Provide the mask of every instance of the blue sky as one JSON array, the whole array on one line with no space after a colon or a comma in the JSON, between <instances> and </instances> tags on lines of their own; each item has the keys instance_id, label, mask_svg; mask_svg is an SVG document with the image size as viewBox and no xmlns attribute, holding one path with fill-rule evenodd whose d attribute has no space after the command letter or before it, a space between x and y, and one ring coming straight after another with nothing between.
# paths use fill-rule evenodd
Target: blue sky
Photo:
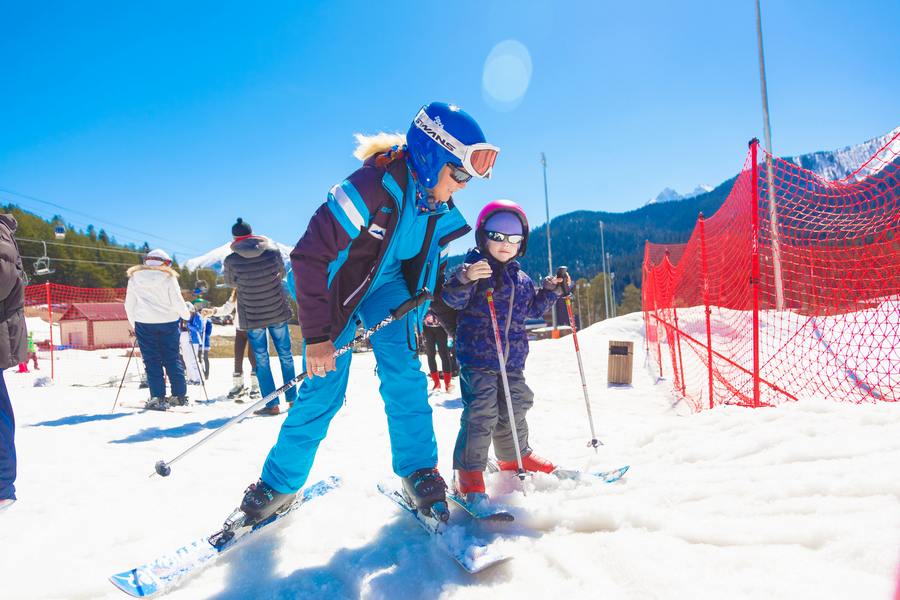
<instances>
[{"instance_id":1,"label":"blue sky","mask_svg":"<svg viewBox=\"0 0 900 600\"><path fill-rule=\"evenodd\" d=\"M548 154L551 217L580 209L624 211L636 208L668 186L684 193L700 183L717 184L736 173L743 163L747 140L762 133L753 2L543 2L482 0L475 2L265 2L44 3L0 1L0 202L13 201L46 217L58 213L77 226L105 227L118 241L157 244L185 259L225 242L235 217L241 216L259 232L293 245L329 188L356 168L352 133L405 130L419 106L434 99L457 103L479 120L489 140L503 148L491 182L474 181L456 200L470 222L485 202L503 196L524 205L533 226L545 221L540 152ZM883 134L900 123L900 55L896 50L897 1L762 1L774 149L781 156L837 148ZM500 103L484 91L485 62L495 45L513 39L527 49L532 71L523 95L513 102ZM523 88L516 62L507 62L489 88L509 97ZM65 207L59 208L1 190L8 190Z\"/></svg>"}]
</instances>

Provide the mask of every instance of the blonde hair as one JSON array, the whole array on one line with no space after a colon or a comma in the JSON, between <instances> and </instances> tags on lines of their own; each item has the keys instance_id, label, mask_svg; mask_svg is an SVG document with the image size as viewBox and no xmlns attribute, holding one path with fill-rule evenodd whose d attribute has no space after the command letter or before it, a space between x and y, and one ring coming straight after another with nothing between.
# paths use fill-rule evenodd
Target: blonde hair
<instances>
[{"instance_id":1,"label":"blonde hair","mask_svg":"<svg viewBox=\"0 0 900 600\"><path fill-rule=\"evenodd\" d=\"M385 152L394 146L402 146L406 144L406 135L398 132L392 133L380 132L373 135L366 135L359 133L353 134L357 142L357 146L353 153L356 158L363 161L374 155Z\"/></svg>"}]
</instances>

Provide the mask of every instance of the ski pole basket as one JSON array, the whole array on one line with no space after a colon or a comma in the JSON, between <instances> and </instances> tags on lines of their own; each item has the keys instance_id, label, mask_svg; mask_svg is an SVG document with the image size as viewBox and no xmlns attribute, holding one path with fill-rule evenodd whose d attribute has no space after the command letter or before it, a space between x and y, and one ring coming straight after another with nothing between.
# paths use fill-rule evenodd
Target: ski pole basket
<instances>
[{"instance_id":1,"label":"ski pole basket","mask_svg":"<svg viewBox=\"0 0 900 600\"><path fill-rule=\"evenodd\" d=\"M627 341L616 341L610 340L609 345L608 368L608 385L630 385L632 382L633 360L633 342Z\"/></svg>"}]
</instances>

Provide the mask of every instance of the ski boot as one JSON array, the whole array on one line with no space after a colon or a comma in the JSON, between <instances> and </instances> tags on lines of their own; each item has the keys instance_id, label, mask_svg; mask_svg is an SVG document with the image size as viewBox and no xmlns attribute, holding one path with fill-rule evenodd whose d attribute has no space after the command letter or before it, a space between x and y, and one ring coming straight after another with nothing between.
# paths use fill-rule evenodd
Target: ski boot
<instances>
[{"instance_id":1,"label":"ski boot","mask_svg":"<svg viewBox=\"0 0 900 600\"><path fill-rule=\"evenodd\" d=\"M443 372L443 379L445 386L445 392L449 393L453 391L454 387L452 383L452 372Z\"/></svg>"},{"instance_id":2,"label":"ski boot","mask_svg":"<svg viewBox=\"0 0 900 600\"><path fill-rule=\"evenodd\" d=\"M249 397L251 400L260 399L262 396L260 391L257 377L255 373L252 373L250 377L251 384L250 388Z\"/></svg>"},{"instance_id":3,"label":"ski boot","mask_svg":"<svg viewBox=\"0 0 900 600\"><path fill-rule=\"evenodd\" d=\"M522 456L522 464L525 471L535 472L550 473L556 470L556 466L548 460L532 452L525 456ZM516 460L506 461L502 460L498 460L498 465L501 471L518 471L518 465Z\"/></svg>"},{"instance_id":4,"label":"ski boot","mask_svg":"<svg viewBox=\"0 0 900 600\"><path fill-rule=\"evenodd\" d=\"M447 485L436 468L423 468L415 471L408 476L402 478L403 493L407 502L423 514L444 522L449 520L449 511L446 499Z\"/></svg>"},{"instance_id":5,"label":"ski boot","mask_svg":"<svg viewBox=\"0 0 900 600\"><path fill-rule=\"evenodd\" d=\"M153 397L145 403L145 409L152 410L164 411L168 409L169 405L165 397Z\"/></svg>"},{"instance_id":6,"label":"ski boot","mask_svg":"<svg viewBox=\"0 0 900 600\"><path fill-rule=\"evenodd\" d=\"M430 376L433 382L433 386L429 392L433 392L440 391L441 388L440 383L440 373L436 371L430 373Z\"/></svg>"},{"instance_id":7,"label":"ski boot","mask_svg":"<svg viewBox=\"0 0 900 600\"><path fill-rule=\"evenodd\" d=\"M465 471L459 470L455 472L453 481L454 487L457 493L465 498L466 502L471 505L476 505L480 503L487 502L489 498L485 491L485 487L483 471Z\"/></svg>"},{"instance_id":8,"label":"ski boot","mask_svg":"<svg viewBox=\"0 0 900 600\"><path fill-rule=\"evenodd\" d=\"M173 396L167 399L170 406L187 406L189 402L187 396Z\"/></svg>"},{"instance_id":9,"label":"ski boot","mask_svg":"<svg viewBox=\"0 0 900 600\"><path fill-rule=\"evenodd\" d=\"M265 406L257 410L253 411L255 415L262 416L275 416L280 414L280 408L278 404L271 406Z\"/></svg>"},{"instance_id":10,"label":"ski boot","mask_svg":"<svg viewBox=\"0 0 900 600\"><path fill-rule=\"evenodd\" d=\"M244 526L252 526L289 507L293 503L297 492L285 494L279 493L260 479L257 483L251 484L246 490L239 509L245 514Z\"/></svg>"},{"instance_id":11,"label":"ski boot","mask_svg":"<svg viewBox=\"0 0 900 600\"><path fill-rule=\"evenodd\" d=\"M243 402L242 397L245 393L247 391L244 384L242 374L236 372L233 376L233 386L227 395L227 399L239 402Z\"/></svg>"}]
</instances>

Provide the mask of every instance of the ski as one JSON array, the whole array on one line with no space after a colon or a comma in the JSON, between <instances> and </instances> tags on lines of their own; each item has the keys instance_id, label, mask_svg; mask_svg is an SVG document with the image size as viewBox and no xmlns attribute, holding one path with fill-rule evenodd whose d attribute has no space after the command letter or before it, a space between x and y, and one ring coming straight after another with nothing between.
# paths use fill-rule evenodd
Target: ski
<instances>
[{"instance_id":1,"label":"ski","mask_svg":"<svg viewBox=\"0 0 900 600\"><path fill-rule=\"evenodd\" d=\"M16 501L15 499L0 499L0 511L7 509L13 505Z\"/></svg>"},{"instance_id":2,"label":"ski","mask_svg":"<svg viewBox=\"0 0 900 600\"><path fill-rule=\"evenodd\" d=\"M388 483L378 483L378 491L399 507L412 518L427 532L440 548L456 561L464 569L470 573L477 573L502 562L510 560L512 556L500 551L491 544L487 544L467 533L462 526L444 523L423 514L410 505L401 491Z\"/></svg>"},{"instance_id":3,"label":"ski","mask_svg":"<svg viewBox=\"0 0 900 600\"><path fill-rule=\"evenodd\" d=\"M629 464L615 469L603 471L584 471L558 468L550 473L561 480L567 480L588 481L599 480L605 483L613 483L621 479L627 472L630 468ZM494 473L500 472L499 465L493 460L488 460L487 468L487 472Z\"/></svg>"},{"instance_id":4,"label":"ski","mask_svg":"<svg viewBox=\"0 0 900 600\"><path fill-rule=\"evenodd\" d=\"M134 409L140 413L151 412L164 412L178 414L189 414L193 412L188 406L170 406L163 410L155 408L149 408L144 405L137 405L125 403L119 403L119 407L123 408Z\"/></svg>"},{"instance_id":5,"label":"ski","mask_svg":"<svg viewBox=\"0 0 900 600\"><path fill-rule=\"evenodd\" d=\"M605 471L588 471L584 472L576 470L558 469L552 472L553 475L562 480L578 480L582 481L587 480L598 479L605 483L614 483L623 477L629 469L631 465L626 465L616 469Z\"/></svg>"},{"instance_id":6,"label":"ski","mask_svg":"<svg viewBox=\"0 0 900 600\"><path fill-rule=\"evenodd\" d=\"M340 486L341 482L340 478L332 476L302 490L292 504L286 509L251 527L233 526L195 540L146 564L112 575L109 579L117 588L134 597L142 598L155 596L169 591L191 576L214 563L217 558L253 533L257 532L278 521L310 500L324 495ZM235 513L243 514L238 509ZM241 524L238 519L236 525Z\"/></svg>"},{"instance_id":7,"label":"ski","mask_svg":"<svg viewBox=\"0 0 900 600\"><path fill-rule=\"evenodd\" d=\"M484 501L473 503L468 502L462 494L454 493L448 493L446 497L473 518L479 520L507 522L514 521L515 516L500 506L491 503L489 498L485 497Z\"/></svg>"}]
</instances>

